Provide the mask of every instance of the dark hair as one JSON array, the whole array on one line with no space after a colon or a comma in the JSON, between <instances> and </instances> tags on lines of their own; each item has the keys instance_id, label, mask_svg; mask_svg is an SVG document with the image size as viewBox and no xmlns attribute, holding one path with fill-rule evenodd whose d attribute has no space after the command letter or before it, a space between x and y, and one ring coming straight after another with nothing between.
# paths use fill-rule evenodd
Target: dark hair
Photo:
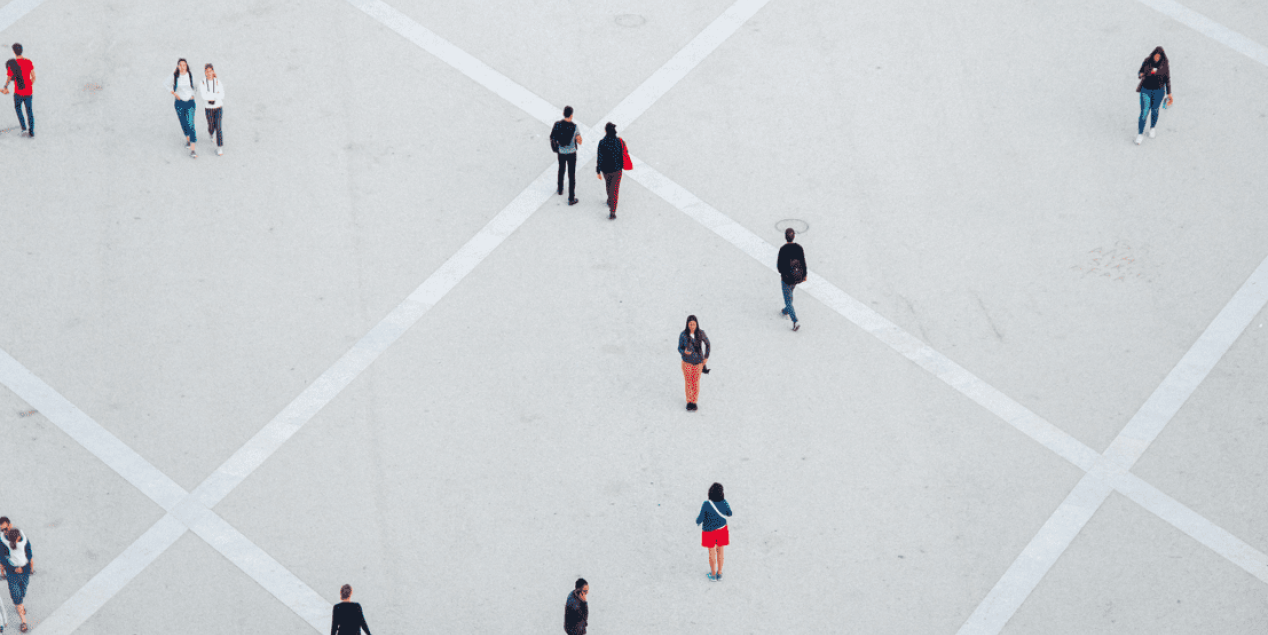
<instances>
[{"instance_id":1,"label":"dark hair","mask_svg":"<svg viewBox=\"0 0 1268 635\"><path fill-rule=\"evenodd\" d=\"M691 330L689 324L693 321L697 323L696 334L697 339L701 331L700 327L699 322L695 315L689 315L686 320L684 327L684 332L691 336Z\"/></svg>"},{"instance_id":2,"label":"dark hair","mask_svg":"<svg viewBox=\"0 0 1268 635\"><path fill-rule=\"evenodd\" d=\"M213 75L216 72L212 63L206 63L204 67L206 69L210 69L213 71Z\"/></svg>"},{"instance_id":3,"label":"dark hair","mask_svg":"<svg viewBox=\"0 0 1268 635\"><path fill-rule=\"evenodd\" d=\"M10 520L8 517L0 516L0 524L10 524Z\"/></svg>"},{"instance_id":4,"label":"dark hair","mask_svg":"<svg viewBox=\"0 0 1268 635\"><path fill-rule=\"evenodd\" d=\"M584 587L588 585L587 581L583 578L578 578L575 583L575 586L574 590L580 590Z\"/></svg>"},{"instance_id":5,"label":"dark hair","mask_svg":"<svg viewBox=\"0 0 1268 635\"><path fill-rule=\"evenodd\" d=\"M1159 55L1162 57L1158 61L1159 66L1158 73L1164 75L1169 75L1169 62L1165 51L1162 46L1157 46L1149 55L1146 59L1146 63L1153 62L1153 55Z\"/></svg>"},{"instance_id":6,"label":"dark hair","mask_svg":"<svg viewBox=\"0 0 1268 635\"><path fill-rule=\"evenodd\" d=\"M183 58L179 58L173 76L173 92L176 88L176 87L180 72L180 63L185 61L187 70L188 72L188 62ZM191 75L191 83L192 81L192 73Z\"/></svg>"},{"instance_id":7,"label":"dark hair","mask_svg":"<svg viewBox=\"0 0 1268 635\"><path fill-rule=\"evenodd\" d=\"M23 49L22 45L18 43L14 43L12 46L12 50L14 51L15 55L22 55Z\"/></svg>"},{"instance_id":8,"label":"dark hair","mask_svg":"<svg viewBox=\"0 0 1268 635\"><path fill-rule=\"evenodd\" d=\"M794 239L796 231L790 227L785 229L785 237L787 242L792 242Z\"/></svg>"},{"instance_id":9,"label":"dark hair","mask_svg":"<svg viewBox=\"0 0 1268 635\"><path fill-rule=\"evenodd\" d=\"M11 527L5 536L9 540L11 549L16 549L17 547L18 540L21 536L20 530L15 527Z\"/></svg>"},{"instance_id":10,"label":"dark hair","mask_svg":"<svg viewBox=\"0 0 1268 635\"><path fill-rule=\"evenodd\" d=\"M352 587L348 584L344 584L340 590L340 596L342 600L349 599L352 593Z\"/></svg>"},{"instance_id":11,"label":"dark hair","mask_svg":"<svg viewBox=\"0 0 1268 635\"><path fill-rule=\"evenodd\" d=\"M608 136L614 136L616 133L616 126L613 122L609 122L605 124L605 129Z\"/></svg>"},{"instance_id":12,"label":"dark hair","mask_svg":"<svg viewBox=\"0 0 1268 635\"><path fill-rule=\"evenodd\" d=\"M708 497L710 501L716 502L720 502L725 499L723 487L720 483L715 482L709 487Z\"/></svg>"},{"instance_id":13,"label":"dark hair","mask_svg":"<svg viewBox=\"0 0 1268 635\"><path fill-rule=\"evenodd\" d=\"M566 118L572 116L573 112L573 108L570 106L566 106L563 110L563 116Z\"/></svg>"}]
</instances>

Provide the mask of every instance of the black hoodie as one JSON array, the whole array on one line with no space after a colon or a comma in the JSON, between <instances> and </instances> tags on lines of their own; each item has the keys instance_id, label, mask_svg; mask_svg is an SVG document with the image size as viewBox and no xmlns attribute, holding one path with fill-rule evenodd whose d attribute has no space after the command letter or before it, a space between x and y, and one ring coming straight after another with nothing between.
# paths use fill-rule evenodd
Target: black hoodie
<instances>
[{"instance_id":1,"label":"black hoodie","mask_svg":"<svg viewBox=\"0 0 1268 635\"><path fill-rule=\"evenodd\" d=\"M1136 91L1140 93L1142 89L1156 90L1165 87L1167 95L1171 94L1171 90L1168 59L1162 47L1156 47L1152 53L1142 63L1138 76L1142 79ZM1160 60L1154 62L1154 55L1160 55Z\"/></svg>"}]
</instances>

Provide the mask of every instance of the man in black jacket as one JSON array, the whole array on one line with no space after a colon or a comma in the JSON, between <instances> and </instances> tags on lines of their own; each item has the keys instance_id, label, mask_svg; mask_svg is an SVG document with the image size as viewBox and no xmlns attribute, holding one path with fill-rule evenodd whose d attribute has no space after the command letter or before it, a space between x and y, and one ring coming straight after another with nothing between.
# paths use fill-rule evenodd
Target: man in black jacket
<instances>
[{"instance_id":1,"label":"man in black jacket","mask_svg":"<svg viewBox=\"0 0 1268 635\"><path fill-rule=\"evenodd\" d=\"M609 219L614 219L619 195L619 190L624 164L623 160L624 152L620 138L616 135L616 124L609 122L605 126L606 136L597 144L597 153L596 170L598 178L606 181L607 197L607 204L610 210Z\"/></svg>"},{"instance_id":2,"label":"man in black jacket","mask_svg":"<svg viewBox=\"0 0 1268 635\"><path fill-rule=\"evenodd\" d=\"M585 578L580 578L576 581L574 591L570 593L566 602L564 628L566 635L585 635L588 621L588 609L587 600L589 588Z\"/></svg>"},{"instance_id":3,"label":"man in black jacket","mask_svg":"<svg viewBox=\"0 0 1268 635\"><path fill-rule=\"evenodd\" d=\"M798 331L799 325L793 305L793 290L795 285L805 280L808 272L804 252L801 246L794 242L795 232L791 227L785 230L786 244L782 246L778 254L777 267L781 277L781 284L785 307L780 313L792 319L792 331Z\"/></svg>"},{"instance_id":4,"label":"man in black jacket","mask_svg":"<svg viewBox=\"0 0 1268 635\"><path fill-rule=\"evenodd\" d=\"M555 123L551 135L552 147L557 154L559 166L557 180L557 194L562 196L565 169L569 180L569 192L568 205L575 205L578 201L575 196L575 173L577 158L577 152L582 141L577 125L572 121L573 109L570 105L563 109L564 119Z\"/></svg>"}]
</instances>

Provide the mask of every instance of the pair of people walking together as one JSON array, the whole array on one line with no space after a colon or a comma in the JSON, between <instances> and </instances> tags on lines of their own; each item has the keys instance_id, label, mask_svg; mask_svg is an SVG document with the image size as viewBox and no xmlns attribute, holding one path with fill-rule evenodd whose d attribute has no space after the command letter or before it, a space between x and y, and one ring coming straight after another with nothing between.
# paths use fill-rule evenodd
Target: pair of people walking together
<instances>
[{"instance_id":1,"label":"pair of people walking together","mask_svg":"<svg viewBox=\"0 0 1268 635\"><path fill-rule=\"evenodd\" d=\"M195 84L186 59L180 58L172 77L169 91L175 99L175 109L192 158L197 158L196 148L197 138L195 123L196 104L194 100ZM223 142L222 119L224 96L224 88L218 77L212 64L208 62L204 69L204 79L200 80L197 87L200 95L205 104L204 109L208 127L208 136L217 138L217 155L223 155Z\"/></svg>"},{"instance_id":2,"label":"pair of people walking together","mask_svg":"<svg viewBox=\"0 0 1268 635\"><path fill-rule=\"evenodd\" d=\"M621 179L624 170L632 169L632 165L625 143L616 133L616 124L609 122L605 126L606 135L598 144L596 162L597 179L605 181L610 220L615 220ZM556 195L563 195L565 172L568 178L568 205L574 205L579 202L575 195L576 186L575 175L578 148L583 142L578 126L572 121L573 107L565 106L563 113L565 118L554 123L550 137L551 149L557 154L558 166Z\"/></svg>"},{"instance_id":3,"label":"pair of people walking together","mask_svg":"<svg viewBox=\"0 0 1268 635\"><path fill-rule=\"evenodd\" d=\"M26 633L29 629L24 602L33 568L33 554L30 542L22 531L12 525L7 517L0 517L0 564L3 568L10 596L20 619L20 631ZM7 626L7 615L0 609L0 632Z\"/></svg>"}]
</instances>

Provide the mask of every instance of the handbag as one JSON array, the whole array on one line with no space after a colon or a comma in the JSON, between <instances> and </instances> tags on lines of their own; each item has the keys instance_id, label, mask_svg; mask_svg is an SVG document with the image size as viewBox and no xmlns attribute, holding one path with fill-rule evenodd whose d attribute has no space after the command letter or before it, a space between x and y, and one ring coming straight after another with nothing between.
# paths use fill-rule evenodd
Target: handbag
<instances>
[{"instance_id":1,"label":"handbag","mask_svg":"<svg viewBox=\"0 0 1268 635\"><path fill-rule=\"evenodd\" d=\"M623 156L623 170L631 170L633 167L631 159L624 141L621 138L620 140Z\"/></svg>"}]
</instances>

